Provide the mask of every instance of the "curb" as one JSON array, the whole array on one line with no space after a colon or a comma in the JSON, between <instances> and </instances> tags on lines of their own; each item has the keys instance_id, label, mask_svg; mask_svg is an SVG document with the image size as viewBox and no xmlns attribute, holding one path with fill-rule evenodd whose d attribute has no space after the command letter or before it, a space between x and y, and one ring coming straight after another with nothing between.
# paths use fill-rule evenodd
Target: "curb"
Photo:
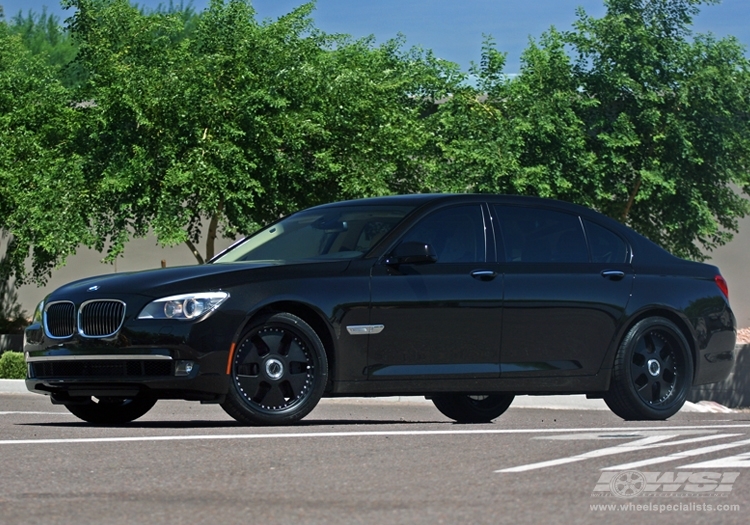
<instances>
[{"instance_id":1,"label":"curb","mask_svg":"<svg viewBox=\"0 0 750 525\"><path fill-rule=\"evenodd\" d=\"M750 407L750 344L736 344L734 351L734 359L732 369L727 379L721 382L694 387L688 395L688 400L694 402L707 401L714 402L732 408Z\"/></svg>"},{"instance_id":2,"label":"curb","mask_svg":"<svg viewBox=\"0 0 750 525\"><path fill-rule=\"evenodd\" d=\"M27 388L24 380L8 379L0 379L0 394L26 394L33 395Z\"/></svg>"}]
</instances>

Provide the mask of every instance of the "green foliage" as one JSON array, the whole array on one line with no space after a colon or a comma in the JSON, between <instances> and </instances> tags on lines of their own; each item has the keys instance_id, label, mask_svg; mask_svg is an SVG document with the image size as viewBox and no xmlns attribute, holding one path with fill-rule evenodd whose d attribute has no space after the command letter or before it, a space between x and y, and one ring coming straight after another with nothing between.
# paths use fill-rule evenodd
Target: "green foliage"
<instances>
[{"instance_id":1,"label":"green foliage","mask_svg":"<svg viewBox=\"0 0 750 525\"><path fill-rule=\"evenodd\" d=\"M729 230L736 230L737 218L749 212L748 201L735 193L732 184L747 190L750 180L747 165L750 153L750 65L740 44L733 38L718 40L709 35L690 39L690 25L700 3L713 3L696 0L653 0L649 2L635 2L631 0L607 0L608 15L597 20L580 13L574 32L566 33L566 40L575 49L577 60L573 75L582 95L596 101L581 117L588 132L587 149L596 155L601 198L596 203L605 213L624 222L676 254L696 258L702 258L700 247L711 249L730 239Z\"/></svg>"},{"instance_id":2,"label":"green foliage","mask_svg":"<svg viewBox=\"0 0 750 525\"><path fill-rule=\"evenodd\" d=\"M163 244L188 243L192 248L203 233L207 238L206 256L211 258L217 229L228 235L249 233L259 225L306 206L331 200L423 189L424 170L416 157L427 136L421 116L431 100L446 93L444 65L426 52L402 52L399 39L375 47L370 39L353 41L344 36L326 35L314 28L310 15L312 4L305 4L277 21L257 23L251 4L245 0L215 1L201 16L195 30L185 38L183 21L177 13L141 13L124 0L107 1L77 0L71 3L78 9L70 29L80 49L79 60L89 76L77 97L97 103L87 110L87 179L94 194L91 225L99 250L107 247L110 260L119 254L130 235L143 235L151 227ZM201 221L210 219L207 233Z\"/></svg>"},{"instance_id":3,"label":"green foliage","mask_svg":"<svg viewBox=\"0 0 750 525\"><path fill-rule=\"evenodd\" d=\"M26 367L23 352L7 351L0 354L0 379L25 379L26 375Z\"/></svg>"},{"instance_id":4,"label":"green foliage","mask_svg":"<svg viewBox=\"0 0 750 525\"><path fill-rule=\"evenodd\" d=\"M690 25L701 0L606 0L607 14L599 20L580 12L573 31L559 32L552 28L524 51L521 74L511 80L498 72L503 62L489 39L485 44L481 65L474 68L478 87L461 90L435 114L435 148L443 160L436 167L436 180L452 181L451 190L529 194L568 200L591 207L627 224L679 256L701 259L704 252L727 242L737 227L737 219L750 212L747 199L738 194L735 189L750 190L750 66L742 46L733 38L718 40L709 35L691 38Z\"/></svg>"},{"instance_id":5,"label":"green foliage","mask_svg":"<svg viewBox=\"0 0 750 525\"><path fill-rule=\"evenodd\" d=\"M505 57L486 36L480 61L467 73L421 49L405 49L402 37L377 46L373 40L326 34L314 27L309 3L276 20L259 22L249 0L215 0L199 15L183 3L145 12L124 0L65 0L75 10L65 29L44 12L0 23L0 227L12 234L0 271L20 281L41 281L81 245L98 249L114 261L130 238L154 231L162 244L186 243L199 261L212 257L216 235L236 236L298 209L328 201L403 192L484 192L539 195L580 203L621 220L678 255L700 259L703 252L727 242L750 207L737 190L750 192L750 64L737 40L691 35L690 27L701 0L605 0L608 14L597 20L580 11L572 31L551 29L528 44L517 76L503 73Z\"/></svg>"},{"instance_id":6,"label":"green foliage","mask_svg":"<svg viewBox=\"0 0 750 525\"><path fill-rule=\"evenodd\" d=\"M61 25L59 17L47 13L44 7L40 15L30 11L25 15L20 11L8 21L8 33L20 36L23 44L32 55L42 57L52 67L56 69L63 83L68 86L73 86L81 81L82 71L73 63L77 50L68 33Z\"/></svg>"},{"instance_id":7,"label":"green foliage","mask_svg":"<svg viewBox=\"0 0 750 525\"><path fill-rule=\"evenodd\" d=\"M72 95L62 84L54 69L39 55L33 55L23 44L21 36L10 33L6 24L0 23L0 227L12 233L0 269L5 276L14 272L21 283L27 274L25 262L31 252L33 259L33 273L37 275L47 274L57 262L74 252L79 243L87 239L87 190L80 182L80 159L72 148L77 129L77 112L71 105Z\"/></svg>"}]
</instances>

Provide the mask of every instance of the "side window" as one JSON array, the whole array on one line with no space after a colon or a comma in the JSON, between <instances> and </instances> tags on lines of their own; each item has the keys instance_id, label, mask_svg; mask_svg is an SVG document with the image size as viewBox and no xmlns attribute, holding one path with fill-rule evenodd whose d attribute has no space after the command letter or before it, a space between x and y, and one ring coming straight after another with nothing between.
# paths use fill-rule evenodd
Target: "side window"
<instances>
[{"instance_id":1,"label":"side window","mask_svg":"<svg viewBox=\"0 0 750 525\"><path fill-rule=\"evenodd\" d=\"M626 262L628 251L627 245L620 237L607 229L598 225L588 221L584 221L591 252L592 262L601 263L622 263Z\"/></svg>"},{"instance_id":2,"label":"side window","mask_svg":"<svg viewBox=\"0 0 750 525\"><path fill-rule=\"evenodd\" d=\"M505 260L509 262L550 263L589 262L589 256L585 238L578 216L552 210L532 208L496 205L495 210L499 220L505 251Z\"/></svg>"},{"instance_id":3,"label":"side window","mask_svg":"<svg viewBox=\"0 0 750 525\"><path fill-rule=\"evenodd\" d=\"M401 242L419 242L429 244L435 249L438 258L437 263L486 262L485 247L484 223L481 205L465 205L439 210L422 219L402 238Z\"/></svg>"}]
</instances>

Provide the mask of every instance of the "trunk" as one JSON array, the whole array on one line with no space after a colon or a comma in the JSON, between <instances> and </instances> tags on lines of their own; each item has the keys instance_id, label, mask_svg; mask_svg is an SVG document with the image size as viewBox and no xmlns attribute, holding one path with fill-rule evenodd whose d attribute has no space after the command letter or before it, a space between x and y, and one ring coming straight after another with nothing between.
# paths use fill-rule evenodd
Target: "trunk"
<instances>
[{"instance_id":1,"label":"trunk","mask_svg":"<svg viewBox=\"0 0 750 525\"><path fill-rule=\"evenodd\" d=\"M188 247L193 255L194 255L198 262L198 264L202 264L204 263L204 259L203 258L195 246L190 240L186 240L185 243Z\"/></svg>"},{"instance_id":2,"label":"trunk","mask_svg":"<svg viewBox=\"0 0 750 525\"><path fill-rule=\"evenodd\" d=\"M640 173L636 178L636 182L634 188L629 197L628 201L624 210L621 217L621 222L626 223L627 218L631 209L633 205L641 184L642 180Z\"/></svg>"},{"instance_id":3,"label":"trunk","mask_svg":"<svg viewBox=\"0 0 750 525\"><path fill-rule=\"evenodd\" d=\"M212 217L208 229L206 243L206 259L207 261L213 258L215 251L215 240L217 236L218 221L223 209L223 201L220 201L219 206L217 210Z\"/></svg>"}]
</instances>

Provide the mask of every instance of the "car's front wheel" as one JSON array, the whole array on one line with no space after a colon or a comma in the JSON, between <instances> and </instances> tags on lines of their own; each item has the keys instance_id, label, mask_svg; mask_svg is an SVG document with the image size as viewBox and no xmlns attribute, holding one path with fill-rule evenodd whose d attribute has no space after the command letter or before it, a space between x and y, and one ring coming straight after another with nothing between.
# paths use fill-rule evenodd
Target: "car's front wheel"
<instances>
[{"instance_id":1,"label":"car's front wheel","mask_svg":"<svg viewBox=\"0 0 750 525\"><path fill-rule=\"evenodd\" d=\"M631 328L623 340L616 355L612 373L612 381L610 389L604 396L605 402L614 413L626 420L664 420L678 412L684 404L692 384L694 367L689 345L685 337L676 325L667 319L659 317L651 317L640 321Z\"/></svg>"},{"instance_id":2,"label":"car's front wheel","mask_svg":"<svg viewBox=\"0 0 750 525\"><path fill-rule=\"evenodd\" d=\"M111 398L90 398L86 403L66 404L66 408L73 414L84 421L95 424L113 425L124 424L132 421L146 414L156 404L156 399L148 398L135 398L131 399Z\"/></svg>"},{"instance_id":3,"label":"car's front wheel","mask_svg":"<svg viewBox=\"0 0 750 525\"><path fill-rule=\"evenodd\" d=\"M432 400L436 408L444 415L460 423L487 423L498 417L506 411L514 399L514 394L505 394L474 395L449 393L432 396Z\"/></svg>"},{"instance_id":4,"label":"car's front wheel","mask_svg":"<svg viewBox=\"0 0 750 525\"><path fill-rule=\"evenodd\" d=\"M231 383L228 395L222 406L227 413L241 423L256 425L282 425L294 423L312 411L322 396L327 379L328 365L324 346L316 333L303 319L288 313L277 313L257 320L247 329L237 345L231 367Z\"/></svg>"}]
</instances>

